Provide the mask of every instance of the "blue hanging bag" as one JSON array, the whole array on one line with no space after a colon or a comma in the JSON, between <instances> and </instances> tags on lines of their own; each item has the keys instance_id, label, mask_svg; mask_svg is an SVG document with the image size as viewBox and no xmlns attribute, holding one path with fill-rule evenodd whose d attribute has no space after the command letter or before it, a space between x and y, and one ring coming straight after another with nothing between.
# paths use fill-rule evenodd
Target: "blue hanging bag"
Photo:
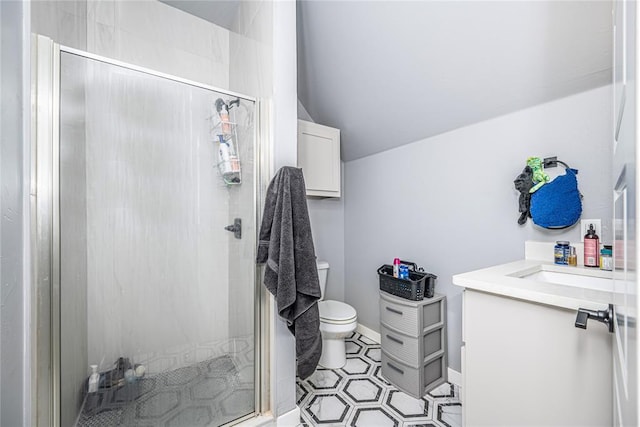
<instances>
[{"instance_id":1,"label":"blue hanging bag","mask_svg":"<svg viewBox=\"0 0 640 427\"><path fill-rule=\"evenodd\" d=\"M531 216L534 223L539 226L550 229L558 229L570 227L578 221L582 212L582 203L576 176L578 172L576 169L566 168L565 174L558 176L552 181L542 186L531 195L530 210Z\"/></svg>"}]
</instances>

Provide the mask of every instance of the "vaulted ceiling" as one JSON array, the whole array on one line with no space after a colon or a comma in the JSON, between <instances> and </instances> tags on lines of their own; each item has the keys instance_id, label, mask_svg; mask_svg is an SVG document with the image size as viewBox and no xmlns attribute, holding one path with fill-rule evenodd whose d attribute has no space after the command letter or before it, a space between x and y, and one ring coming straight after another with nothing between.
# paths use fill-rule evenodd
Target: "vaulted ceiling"
<instances>
[{"instance_id":1,"label":"vaulted ceiling","mask_svg":"<svg viewBox=\"0 0 640 427\"><path fill-rule=\"evenodd\" d=\"M343 160L351 160L409 143L481 121L610 83L612 66L612 1L427 1L340 1L298 0L298 97L314 121L341 129Z\"/></svg>"},{"instance_id":2,"label":"vaulted ceiling","mask_svg":"<svg viewBox=\"0 0 640 427\"><path fill-rule=\"evenodd\" d=\"M612 74L612 0L502 0L498 1L418 0L297 0L298 98L314 121L341 129L342 159L352 160L535 105L608 84ZM240 0L160 0L226 28L231 28Z\"/></svg>"}]
</instances>

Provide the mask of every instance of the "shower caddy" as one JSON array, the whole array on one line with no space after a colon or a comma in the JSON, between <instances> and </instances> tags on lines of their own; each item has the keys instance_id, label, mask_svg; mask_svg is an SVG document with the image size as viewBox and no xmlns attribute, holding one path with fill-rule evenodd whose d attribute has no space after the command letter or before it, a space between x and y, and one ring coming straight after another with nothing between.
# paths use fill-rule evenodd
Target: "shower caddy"
<instances>
[{"instance_id":1,"label":"shower caddy","mask_svg":"<svg viewBox=\"0 0 640 427\"><path fill-rule=\"evenodd\" d=\"M230 185L240 185L242 180L238 146L237 125L235 118L236 107L241 103L239 98L225 102L222 98L218 98L214 104L215 111L211 117L212 125L211 134L215 137L214 144L217 144L218 152L218 158L217 167L225 184Z\"/></svg>"}]
</instances>

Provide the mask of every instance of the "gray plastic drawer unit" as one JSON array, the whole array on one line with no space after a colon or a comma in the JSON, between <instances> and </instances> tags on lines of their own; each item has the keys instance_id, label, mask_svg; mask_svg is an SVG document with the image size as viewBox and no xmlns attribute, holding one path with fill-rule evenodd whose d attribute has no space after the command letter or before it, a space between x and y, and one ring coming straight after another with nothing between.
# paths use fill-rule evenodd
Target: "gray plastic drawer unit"
<instances>
[{"instance_id":1,"label":"gray plastic drawer unit","mask_svg":"<svg viewBox=\"0 0 640 427\"><path fill-rule=\"evenodd\" d=\"M437 293L433 298L416 301L399 298L385 292L380 292L380 307L382 354L382 375L390 382L400 389L413 396L419 398L447 380L446 333L445 317L446 313L446 297Z\"/></svg>"}]
</instances>

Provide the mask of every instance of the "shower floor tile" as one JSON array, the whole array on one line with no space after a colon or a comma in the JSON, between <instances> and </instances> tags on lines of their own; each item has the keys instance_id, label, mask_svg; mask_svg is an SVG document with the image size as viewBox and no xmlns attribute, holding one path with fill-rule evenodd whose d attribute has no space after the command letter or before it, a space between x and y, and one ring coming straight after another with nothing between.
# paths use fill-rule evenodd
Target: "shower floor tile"
<instances>
[{"instance_id":1,"label":"shower floor tile","mask_svg":"<svg viewBox=\"0 0 640 427\"><path fill-rule=\"evenodd\" d=\"M459 387L449 383L443 384L419 399L414 398L397 389L383 378L380 373L380 345L358 333L354 333L346 339L347 363L343 368L332 370L319 367L307 380L297 380L297 403L301 410L301 426L353 426L376 427L390 426L399 427L419 426L458 427L462 426L460 394Z\"/></svg>"},{"instance_id":2,"label":"shower floor tile","mask_svg":"<svg viewBox=\"0 0 640 427\"><path fill-rule=\"evenodd\" d=\"M105 403L101 406L106 409L92 416L82 411L76 424L77 427L111 427L115 426L156 427L176 427L219 426L254 411L254 394L253 382L246 379L242 372L247 370L246 364L228 355L224 355L206 361L144 378L136 383L135 394L125 403L117 400L118 393L112 393L109 399L112 403Z\"/></svg>"}]
</instances>

